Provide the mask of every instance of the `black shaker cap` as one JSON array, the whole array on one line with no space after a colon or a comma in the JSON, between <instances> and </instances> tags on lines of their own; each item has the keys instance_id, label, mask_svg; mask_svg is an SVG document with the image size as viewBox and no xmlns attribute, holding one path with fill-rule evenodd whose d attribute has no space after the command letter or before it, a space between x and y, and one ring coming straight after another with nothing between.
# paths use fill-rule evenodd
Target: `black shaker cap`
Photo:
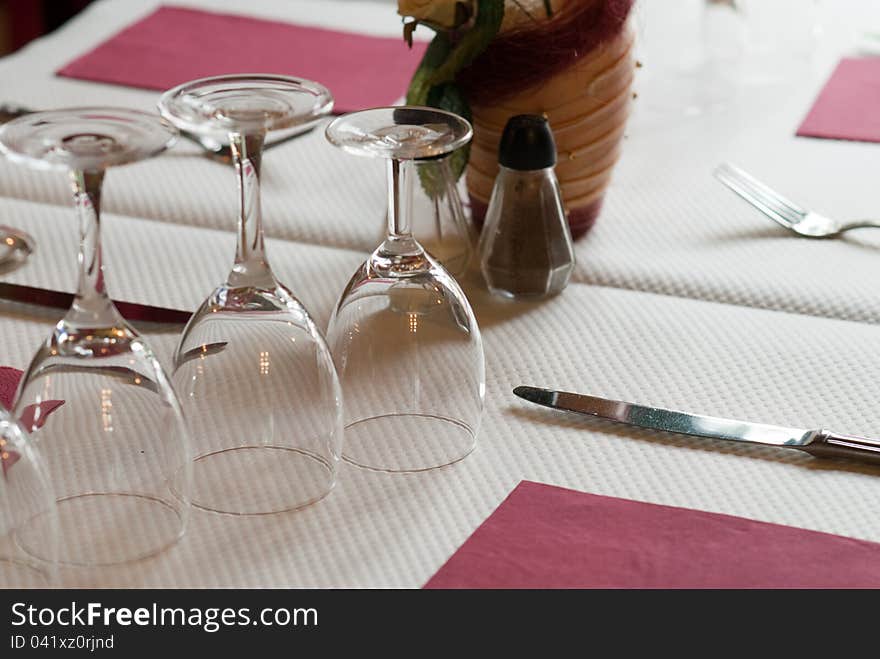
<instances>
[{"instance_id":1,"label":"black shaker cap","mask_svg":"<svg viewBox=\"0 0 880 659\"><path fill-rule=\"evenodd\" d=\"M500 143L499 152L499 164L513 170L527 171L543 169L554 166L556 162L556 147L552 130L547 119L540 115L523 114L511 117L505 126Z\"/></svg>"}]
</instances>

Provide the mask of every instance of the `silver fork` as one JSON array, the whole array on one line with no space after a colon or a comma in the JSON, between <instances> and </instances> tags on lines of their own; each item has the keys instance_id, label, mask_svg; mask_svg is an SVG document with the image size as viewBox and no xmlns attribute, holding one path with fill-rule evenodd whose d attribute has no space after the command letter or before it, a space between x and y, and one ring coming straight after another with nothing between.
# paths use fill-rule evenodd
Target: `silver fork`
<instances>
[{"instance_id":1,"label":"silver fork","mask_svg":"<svg viewBox=\"0 0 880 659\"><path fill-rule=\"evenodd\" d=\"M729 163L723 163L713 173L716 178L763 213L784 227L802 236L813 238L834 238L852 229L865 228L880 228L880 221L865 220L848 222L842 222L805 209L795 204L757 180L741 169Z\"/></svg>"}]
</instances>

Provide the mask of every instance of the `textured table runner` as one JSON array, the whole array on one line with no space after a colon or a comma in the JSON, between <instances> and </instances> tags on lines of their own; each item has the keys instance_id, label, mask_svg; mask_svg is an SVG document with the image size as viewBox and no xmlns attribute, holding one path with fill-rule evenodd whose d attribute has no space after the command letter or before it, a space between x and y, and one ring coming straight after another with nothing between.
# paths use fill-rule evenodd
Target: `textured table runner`
<instances>
[{"instance_id":1,"label":"textured table runner","mask_svg":"<svg viewBox=\"0 0 880 659\"><path fill-rule=\"evenodd\" d=\"M880 541L878 470L867 467L820 464L808 457L621 428L529 408L510 393L516 384L535 384L787 425L826 425L842 432L874 434L880 425L877 397L879 327L810 316L823 315L861 319L877 317L876 252L854 241L807 241L788 237L711 178L711 168L721 159L732 159L800 202L854 217L871 210L876 145L795 138L792 134L825 78L791 96L774 90L711 118L662 122L639 107L608 205L595 233L578 245L578 281L608 286L573 284L559 298L538 304L506 304L488 299L477 282L466 282L480 321L487 357L487 407L475 452L453 468L398 478L343 466L337 489L319 505L294 515L239 520L196 512L184 542L155 561L107 574L91 585L284 587L421 587L524 478L610 496L721 513ZM234 251L235 183L231 170L198 157L195 146L181 142L169 155L109 172L104 197L108 282L112 295L189 309L226 275ZM365 252L376 245L385 214L383 163L348 156L326 145L318 132L266 153L263 184L270 257L280 278L297 293L324 327L338 293ZM57 77L53 71L157 7L153 0L97 0L79 18L11 57L0 59L0 95L36 107L105 103L153 109L158 92ZM75 282L76 226L66 176L34 172L0 161L0 224L36 226L35 276ZM396 37L400 27L393 2L250 0L246 10L256 16ZM0 362L23 369L60 314L5 303L0 319ZM146 336L167 369L178 338L174 332ZM238 0L189 0L193 6L224 12L242 11ZM865 3L841 0L830 11L855 16L871 10ZM797 314L762 311L753 306L789 309ZM47 242L55 222L59 243ZM640 99L658 90L639 89Z\"/></svg>"},{"instance_id":2,"label":"textured table runner","mask_svg":"<svg viewBox=\"0 0 880 659\"><path fill-rule=\"evenodd\" d=\"M880 340L880 327L576 284L543 305L495 302L475 289L469 289L480 322L487 359L486 408L475 453L452 468L405 476L371 473L343 464L336 490L321 504L295 514L247 520L195 511L182 545L154 561L80 585L133 586L345 587L422 586L522 479L540 481L606 495L734 515L880 541L878 469L859 465L832 464L769 448L736 446L621 427L536 408L511 395L513 386L528 383L771 423L828 427L855 434L876 433L880 417L876 393L880 361L870 358ZM275 242L269 251L288 283L308 304L323 327L340 288L362 255L309 246ZM0 319L0 363L23 369L58 317L54 310L41 316L6 305ZM155 269L137 255L135 242L120 250L112 240L107 253L122 258L112 264L110 287L136 281L152 298L181 287L172 269ZM214 284L214 269L228 267L229 242L205 240L206 250L192 250L186 289ZM178 338L176 332L145 336L167 369ZM179 241L170 256L189 250L189 233L197 240L203 231L177 227ZM154 237L164 237L166 228L157 224ZM329 284L326 273L339 277Z\"/></svg>"}]
</instances>

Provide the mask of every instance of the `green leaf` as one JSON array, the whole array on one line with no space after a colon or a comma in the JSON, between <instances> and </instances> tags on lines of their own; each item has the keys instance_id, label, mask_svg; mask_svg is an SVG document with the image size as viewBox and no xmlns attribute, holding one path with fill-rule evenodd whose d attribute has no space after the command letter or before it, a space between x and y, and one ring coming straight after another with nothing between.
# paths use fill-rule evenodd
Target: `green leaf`
<instances>
[{"instance_id":1,"label":"green leaf","mask_svg":"<svg viewBox=\"0 0 880 659\"><path fill-rule=\"evenodd\" d=\"M470 107L464 95L455 83L447 83L431 89L427 99L427 105L458 114L471 122L472 115ZM421 186L432 200L443 194L444 189L441 169L426 163L418 168ZM469 157L469 144L459 149L451 156L450 165L454 181L458 180L465 170Z\"/></svg>"},{"instance_id":2,"label":"green leaf","mask_svg":"<svg viewBox=\"0 0 880 659\"><path fill-rule=\"evenodd\" d=\"M504 16L504 0L478 0L476 17L473 25L454 44L449 33L440 30L429 45L422 60L411 81L406 98L407 105L425 105L453 112L471 121L471 110L466 98L455 82L456 74L483 52L498 33ZM420 182L427 194L433 198L442 193L442 181L438 174L439 168L424 166L419 168ZM456 182L465 170L469 157L470 148L468 144L452 154L450 164Z\"/></svg>"},{"instance_id":3,"label":"green leaf","mask_svg":"<svg viewBox=\"0 0 880 659\"><path fill-rule=\"evenodd\" d=\"M448 83L433 88L428 99L429 105L458 114L470 122L472 121L472 114L470 106L465 96L458 85L454 83ZM453 155L450 163L455 180L458 180L465 170L469 157L469 144L456 151Z\"/></svg>"},{"instance_id":4,"label":"green leaf","mask_svg":"<svg viewBox=\"0 0 880 659\"><path fill-rule=\"evenodd\" d=\"M471 122L472 117L471 108L459 86L454 83L446 83L432 88L428 96L427 101L429 106L448 111L457 114Z\"/></svg>"},{"instance_id":5,"label":"green leaf","mask_svg":"<svg viewBox=\"0 0 880 659\"><path fill-rule=\"evenodd\" d=\"M479 0L476 17L473 27L465 32L442 63L434 69L429 79L431 86L453 81L460 70L469 64L480 54L485 50L497 34L501 26L504 15L504 0Z\"/></svg>"},{"instance_id":6,"label":"green leaf","mask_svg":"<svg viewBox=\"0 0 880 659\"><path fill-rule=\"evenodd\" d=\"M430 78L435 70L445 61L451 50L451 44L447 33L437 33L429 45L410 83L406 99L407 105L426 105L431 88Z\"/></svg>"}]
</instances>

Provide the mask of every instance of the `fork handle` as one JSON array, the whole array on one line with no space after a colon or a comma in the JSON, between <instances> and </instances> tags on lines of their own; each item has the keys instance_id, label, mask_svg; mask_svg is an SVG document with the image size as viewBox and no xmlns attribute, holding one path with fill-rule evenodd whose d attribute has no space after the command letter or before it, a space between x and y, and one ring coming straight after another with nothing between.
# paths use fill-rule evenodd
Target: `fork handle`
<instances>
[{"instance_id":1,"label":"fork handle","mask_svg":"<svg viewBox=\"0 0 880 659\"><path fill-rule=\"evenodd\" d=\"M852 229L869 228L880 228L880 221L872 220L858 220L845 224L842 228L841 226L841 231L848 231Z\"/></svg>"},{"instance_id":2,"label":"fork handle","mask_svg":"<svg viewBox=\"0 0 880 659\"><path fill-rule=\"evenodd\" d=\"M822 429L811 442L802 448L815 457L826 458L843 458L865 462L880 463L880 440L858 436L838 434Z\"/></svg>"}]
</instances>

